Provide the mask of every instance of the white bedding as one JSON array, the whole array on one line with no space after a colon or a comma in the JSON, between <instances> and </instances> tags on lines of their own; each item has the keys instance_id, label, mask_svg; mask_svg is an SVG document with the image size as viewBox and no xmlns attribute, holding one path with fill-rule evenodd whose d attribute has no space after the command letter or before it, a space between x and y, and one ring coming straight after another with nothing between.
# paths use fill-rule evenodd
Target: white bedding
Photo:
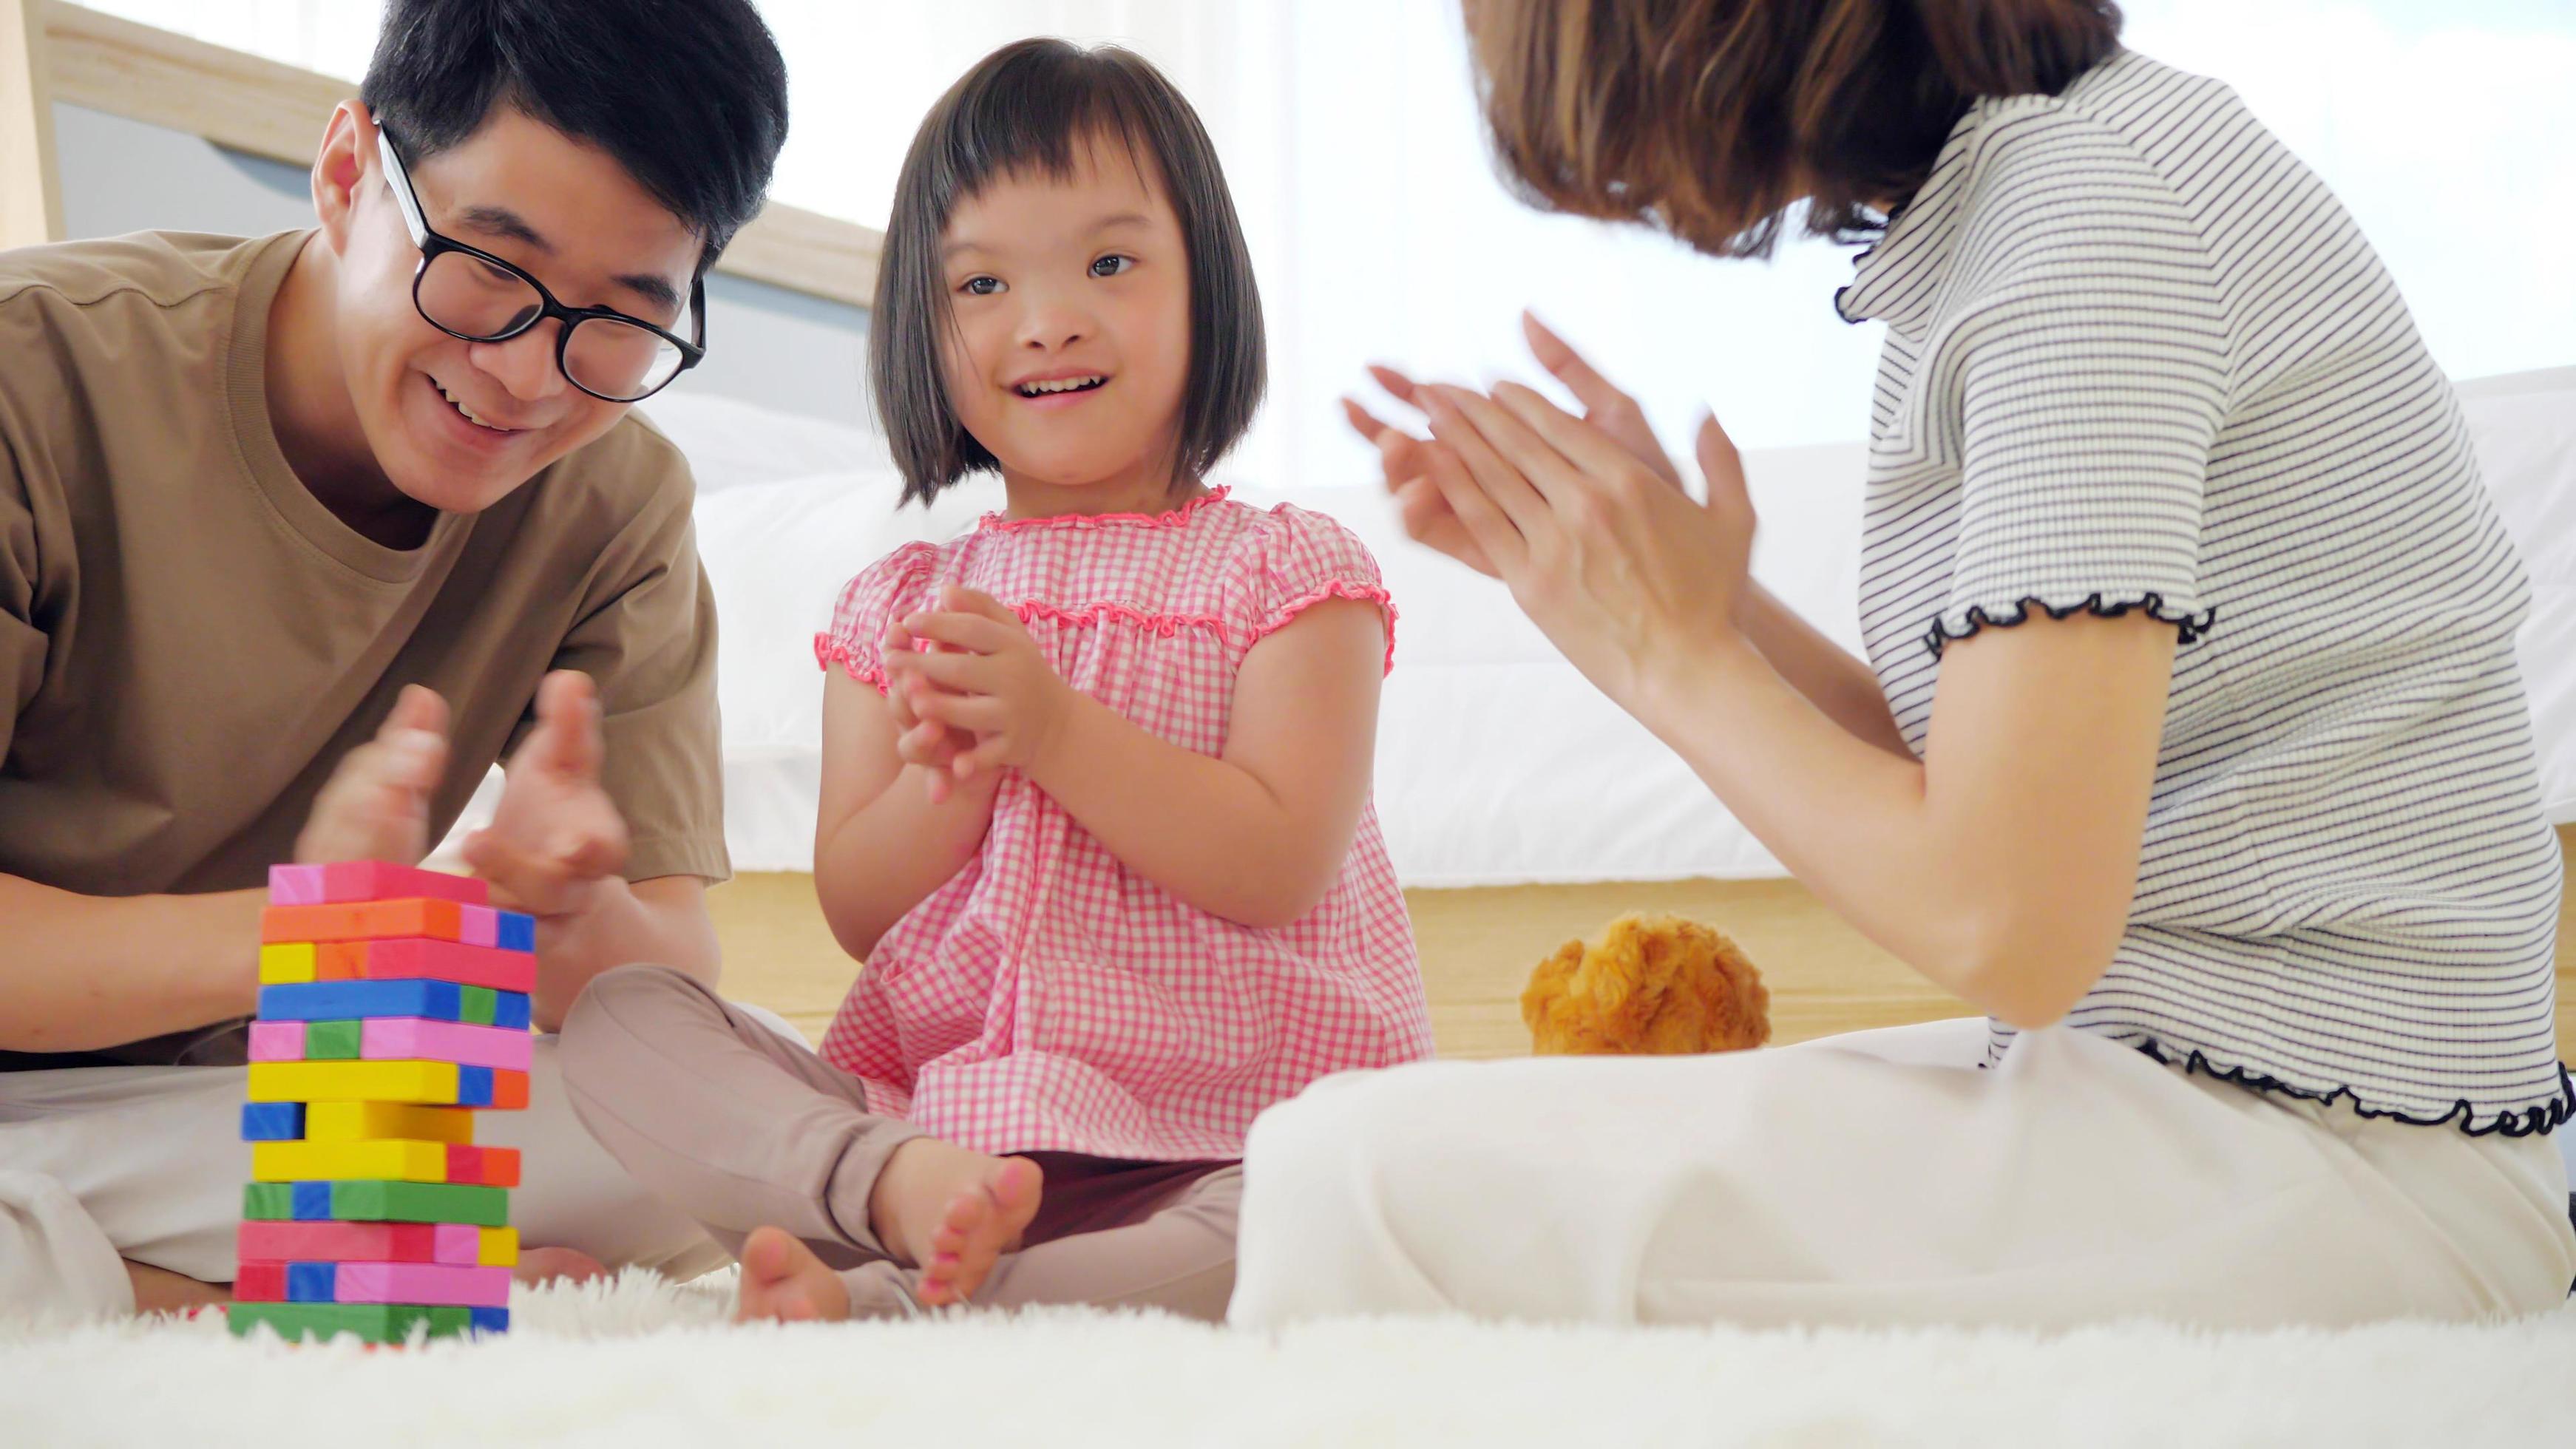
<instances>
[{"instance_id":1,"label":"white bedding","mask_svg":"<svg viewBox=\"0 0 2576 1449\"><path fill-rule=\"evenodd\" d=\"M1778 876L1781 868L1680 763L1562 662L1496 585L1405 540L1373 488L1241 495L1256 505L1285 499L1333 515L1362 535L1381 562L1401 616L1395 672L1385 687L1375 791L1390 851L1409 886ZM737 870L806 870L816 805L821 678L809 644L845 580L902 540L950 536L1000 500L991 482L953 490L932 510L892 508L900 489L880 439L869 430L682 394L648 404L652 416L691 456L700 481L699 546L716 591L721 625L720 673L728 843ZM2553 821L2576 821L2576 367L2464 384L2461 390L2485 473L2535 584L2535 610L2518 643L2538 729L2545 798ZM1762 526L1755 570L1773 589L1854 650L1861 449L1858 444L1747 455Z\"/></svg>"}]
</instances>

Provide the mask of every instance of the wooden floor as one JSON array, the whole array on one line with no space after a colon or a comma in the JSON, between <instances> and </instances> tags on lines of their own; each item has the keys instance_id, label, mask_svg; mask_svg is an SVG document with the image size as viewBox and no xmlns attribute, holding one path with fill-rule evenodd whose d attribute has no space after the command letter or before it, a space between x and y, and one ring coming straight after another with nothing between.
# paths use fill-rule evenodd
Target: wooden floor
<instances>
[{"instance_id":1,"label":"wooden floor","mask_svg":"<svg viewBox=\"0 0 2576 1449\"><path fill-rule=\"evenodd\" d=\"M1771 995L1775 1043L1784 1044L1850 1030L1972 1014L1964 1003L1934 987L1827 913L1793 880L1408 891L1438 1049L1444 1057L1485 1058L1526 1054L1529 1039L1518 1013L1518 995L1532 967L1564 940L1587 936L1625 910L1669 911L1709 922L1733 936L1764 972ZM750 873L712 891L709 902L725 949L727 993L774 1009L817 1040L857 970L831 938L815 905L810 876ZM2576 1061L2576 825L2559 831L2572 870L2558 940L2558 1032L2561 1057Z\"/></svg>"}]
</instances>

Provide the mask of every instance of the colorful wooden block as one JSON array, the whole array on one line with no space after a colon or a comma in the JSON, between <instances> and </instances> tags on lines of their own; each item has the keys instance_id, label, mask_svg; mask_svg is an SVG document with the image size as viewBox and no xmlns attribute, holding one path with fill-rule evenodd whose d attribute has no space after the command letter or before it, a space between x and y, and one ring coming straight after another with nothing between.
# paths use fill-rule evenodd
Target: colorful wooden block
<instances>
[{"instance_id":1,"label":"colorful wooden block","mask_svg":"<svg viewBox=\"0 0 2576 1449\"><path fill-rule=\"evenodd\" d=\"M533 990L537 960L531 952L429 940L406 940L327 943L314 947L314 980L360 979L373 980L426 978L519 993Z\"/></svg>"},{"instance_id":2,"label":"colorful wooden block","mask_svg":"<svg viewBox=\"0 0 2576 1449\"><path fill-rule=\"evenodd\" d=\"M352 1142L265 1142L252 1144L252 1179L269 1182L326 1181L365 1179L435 1183L449 1182L449 1152L481 1150L431 1142L384 1140Z\"/></svg>"},{"instance_id":3,"label":"colorful wooden block","mask_svg":"<svg viewBox=\"0 0 2576 1449\"><path fill-rule=\"evenodd\" d=\"M374 1180L397 1182L463 1184L505 1188L518 1186L521 1160L517 1149L427 1142L382 1140L346 1142L254 1142L252 1172L255 1181L274 1182Z\"/></svg>"},{"instance_id":4,"label":"colorful wooden block","mask_svg":"<svg viewBox=\"0 0 2576 1449\"><path fill-rule=\"evenodd\" d=\"M525 993L496 991L439 980L330 981L264 986L257 997L257 1016L264 1020L353 1020L380 1017L410 1017L522 1028L530 1025L530 1001Z\"/></svg>"},{"instance_id":5,"label":"colorful wooden block","mask_svg":"<svg viewBox=\"0 0 2576 1449\"><path fill-rule=\"evenodd\" d=\"M470 1145L474 1137L474 1112L458 1108L386 1102L334 1102L313 1102L303 1108L303 1130L297 1135L314 1142L349 1142L382 1139L407 1139Z\"/></svg>"},{"instance_id":6,"label":"colorful wooden block","mask_svg":"<svg viewBox=\"0 0 2576 1449\"><path fill-rule=\"evenodd\" d=\"M495 1228L508 1226L508 1191L497 1187L362 1180L246 1184L244 1196L244 1218L261 1221L388 1221L422 1223L462 1223Z\"/></svg>"},{"instance_id":7,"label":"colorful wooden block","mask_svg":"<svg viewBox=\"0 0 2576 1449\"><path fill-rule=\"evenodd\" d=\"M331 1271L333 1301L348 1303L386 1303L507 1307L512 1276L508 1268L415 1263L349 1262L336 1265L315 1265ZM292 1292L296 1281L290 1273L289 1287Z\"/></svg>"},{"instance_id":8,"label":"colorful wooden block","mask_svg":"<svg viewBox=\"0 0 2576 1449\"><path fill-rule=\"evenodd\" d=\"M263 943L343 941L421 937L449 941L460 941L464 912L490 912L488 907L463 905L453 900L417 898L316 905L270 905L262 911L262 938Z\"/></svg>"},{"instance_id":9,"label":"colorful wooden block","mask_svg":"<svg viewBox=\"0 0 2576 1449\"><path fill-rule=\"evenodd\" d=\"M377 1018L364 1022L360 1054L370 1060L417 1059L522 1071L530 1070L534 1040L527 1030L408 1018Z\"/></svg>"},{"instance_id":10,"label":"colorful wooden block","mask_svg":"<svg viewBox=\"0 0 2576 1449\"><path fill-rule=\"evenodd\" d=\"M454 1105L491 1105L460 1095L460 1072L486 1070L477 1068L460 1069L452 1063L417 1061L305 1061L252 1063L248 1069L248 1095L252 1101L384 1101Z\"/></svg>"},{"instance_id":11,"label":"colorful wooden block","mask_svg":"<svg viewBox=\"0 0 2576 1449\"><path fill-rule=\"evenodd\" d=\"M257 995L257 1016L263 1020L313 1020L358 1019L381 1016L409 1016L448 1020L461 1020L463 988L449 982L426 980L395 981L318 981L313 983L264 986Z\"/></svg>"},{"instance_id":12,"label":"colorful wooden block","mask_svg":"<svg viewBox=\"0 0 2576 1449\"><path fill-rule=\"evenodd\" d=\"M252 1062L299 1061L304 1059L306 1023L301 1021L279 1021L257 1020L250 1024L247 1047L248 1060Z\"/></svg>"},{"instance_id":13,"label":"colorful wooden block","mask_svg":"<svg viewBox=\"0 0 2576 1449\"><path fill-rule=\"evenodd\" d=\"M472 1258L450 1257L449 1239L443 1236L439 1239L437 1262L466 1262L489 1267L515 1267L519 1260L520 1244L517 1230L513 1228L473 1227ZM441 1234L461 1229L466 1225L440 1225Z\"/></svg>"},{"instance_id":14,"label":"colorful wooden block","mask_svg":"<svg viewBox=\"0 0 2576 1449\"><path fill-rule=\"evenodd\" d=\"M499 1069L467 1066L457 1068L459 1078L457 1106L507 1111L523 1109L528 1105L528 1073Z\"/></svg>"},{"instance_id":15,"label":"colorful wooden block","mask_svg":"<svg viewBox=\"0 0 2576 1449\"><path fill-rule=\"evenodd\" d=\"M308 942L266 944L261 947L259 961L259 979L262 984L290 984L310 982L316 979L320 968L317 946Z\"/></svg>"},{"instance_id":16,"label":"colorful wooden block","mask_svg":"<svg viewBox=\"0 0 2576 1449\"><path fill-rule=\"evenodd\" d=\"M362 1022L357 1020L318 1020L305 1023L304 1060L356 1060L362 1056L363 1035Z\"/></svg>"},{"instance_id":17,"label":"colorful wooden block","mask_svg":"<svg viewBox=\"0 0 2576 1449\"><path fill-rule=\"evenodd\" d=\"M489 1105L494 1110L524 1110L529 1106L530 1086L530 1073L495 1070L493 1098Z\"/></svg>"},{"instance_id":18,"label":"colorful wooden block","mask_svg":"<svg viewBox=\"0 0 2576 1449\"><path fill-rule=\"evenodd\" d=\"M372 860L314 865L279 865L269 868L269 900L274 905L338 904L376 901L400 898L436 898L481 906L489 902L488 884L479 879Z\"/></svg>"},{"instance_id":19,"label":"colorful wooden block","mask_svg":"<svg viewBox=\"0 0 2576 1449\"><path fill-rule=\"evenodd\" d=\"M287 1302L286 1264L282 1262L240 1261L237 1265L232 1292L235 1299L241 1302Z\"/></svg>"},{"instance_id":20,"label":"colorful wooden block","mask_svg":"<svg viewBox=\"0 0 2576 1449\"><path fill-rule=\"evenodd\" d=\"M494 1231L469 1225L369 1222L244 1221L237 1231L237 1257L241 1262L422 1261L478 1263L482 1233Z\"/></svg>"},{"instance_id":21,"label":"colorful wooden block","mask_svg":"<svg viewBox=\"0 0 2576 1449\"><path fill-rule=\"evenodd\" d=\"M504 1309L372 1304L299 1304L280 1302L237 1302L227 1308L228 1327L235 1335L247 1335L263 1325L290 1341L308 1339L322 1341L345 1334L369 1343L403 1343L417 1328L431 1338L506 1331L508 1314Z\"/></svg>"},{"instance_id":22,"label":"colorful wooden block","mask_svg":"<svg viewBox=\"0 0 2576 1449\"><path fill-rule=\"evenodd\" d=\"M519 952L535 951L534 917L520 912L483 908L469 908L460 916L460 932L456 939L465 944Z\"/></svg>"},{"instance_id":23,"label":"colorful wooden block","mask_svg":"<svg viewBox=\"0 0 2576 1449\"><path fill-rule=\"evenodd\" d=\"M517 1187L520 1182L520 1153L516 1148L456 1145L447 1147L447 1181L505 1188Z\"/></svg>"},{"instance_id":24,"label":"colorful wooden block","mask_svg":"<svg viewBox=\"0 0 2576 1449\"><path fill-rule=\"evenodd\" d=\"M286 1285L286 1301L300 1303L327 1303L339 1301L336 1295L336 1264L330 1262L308 1263L301 1262L287 1264Z\"/></svg>"},{"instance_id":25,"label":"colorful wooden block","mask_svg":"<svg viewBox=\"0 0 2576 1449\"><path fill-rule=\"evenodd\" d=\"M241 1133L242 1139L249 1142L296 1140L304 1137L307 1114L306 1104L290 1102L259 1103L250 1102L243 1105Z\"/></svg>"}]
</instances>

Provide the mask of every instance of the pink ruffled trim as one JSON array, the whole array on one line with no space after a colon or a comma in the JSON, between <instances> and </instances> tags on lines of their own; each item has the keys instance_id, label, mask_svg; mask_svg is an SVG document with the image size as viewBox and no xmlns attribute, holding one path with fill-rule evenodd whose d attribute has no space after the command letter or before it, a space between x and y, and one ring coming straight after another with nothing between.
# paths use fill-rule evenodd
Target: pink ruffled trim
<instances>
[{"instance_id":1,"label":"pink ruffled trim","mask_svg":"<svg viewBox=\"0 0 2576 1449\"><path fill-rule=\"evenodd\" d=\"M1382 669L1391 674L1394 660L1398 614L1388 591L1384 587L1361 585L1337 580L1328 582L1280 607L1267 622L1255 629L1246 641L1247 648L1283 628L1309 607L1329 599L1336 598L1375 604L1384 617L1387 640Z\"/></svg>"},{"instance_id":2,"label":"pink ruffled trim","mask_svg":"<svg viewBox=\"0 0 2576 1449\"><path fill-rule=\"evenodd\" d=\"M1010 519L1000 512L986 513L979 522L979 531L1006 532L1053 529L1094 529L1112 526L1141 526L1163 528L1183 528L1199 510L1225 499L1230 495L1231 487L1220 485L1179 508L1156 515L1137 513L1116 513L1097 515L1069 514L1027 519Z\"/></svg>"},{"instance_id":3,"label":"pink ruffled trim","mask_svg":"<svg viewBox=\"0 0 2576 1449\"><path fill-rule=\"evenodd\" d=\"M834 664L839 664L852 679L883 692L889 687L882 663L860 667L855 664L856 651L834 639L828 632L818 632L814 637L814 648L819 667L828 671Z\"/></svg>"},{"instance_id":4,"label":"pink ruffled trim","mask_svg":"<svg viewBox=\"0 0 2576 1449\"><path fill-rule=\"evenodd\" d=\"M1114 603L1100 603L1081 610L1067 610L1043 601L1031 600L1013 606L1013 613L1025 623L1042 621L1069 628L1097 627L1103 620L1120 620L1159 638L1172 638L1192 630L1203 630L1226 642L1238 633L1219 616L1150 613ZM1264 623L1242 634L1241 643L1246 650L1293 621L1303 611L1324 600L1338 598L1374 604L1384 615L1388 635L1383 668L1391 673L1394 658L1397 612L1386 588L1333 580L1280 606ZM825 633L813 637L818 665L827 670L837 663L855 680L885 691L888 682L881 662L859 668L853 664L857 652Z\"/></svg>"},{"instance_id":5,"label":"pink ruffled trim","mask_svg":"<svg viewBox=\"0 0 2576 1449\"><path fill-rule=\"evenodd\" d=\"M1065 627L1095 627L1104 619L1115 619L1133 624L1156 637L1172 638L1192 629L1206 630L1223 639L1230 633L1224 620L1215 616L1148 613L1115 603L1100 603L1078 611L1066 610L1045 601L1030 600L1014 606L1014 613L1025 623L1043 620Z\"/></svg>"}]
</instances>

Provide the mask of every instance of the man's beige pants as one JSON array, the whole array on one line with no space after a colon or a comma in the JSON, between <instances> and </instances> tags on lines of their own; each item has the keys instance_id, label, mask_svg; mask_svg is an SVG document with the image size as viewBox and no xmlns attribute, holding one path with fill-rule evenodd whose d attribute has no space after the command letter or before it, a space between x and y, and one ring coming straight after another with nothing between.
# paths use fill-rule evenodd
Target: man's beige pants
<instances>
[{"instance_id":1,"label":"man's beige pants","mask_svg":"<svg viewBox=\"0 0 2576 1449\"><path fill-rule=\"evenodd\" d=\"M247 1080L244 1067L157 1066L0 1073L0 1317L80 1318L133 1311L126 1258L215 1284L235 1277L235 1244L251 1153L239 1134ZM689 1216L652 1198L589 1136L562 1091L557 1037L540 1036L533 1058L529 1109L477 1114L477 1142L521 1149L524 1180L512 1194L511 1219L526 1245L575 1248L613 1267L638 1264L683 1279L724 1264L727 1254Z\"/></svg>"}]
</instances>

